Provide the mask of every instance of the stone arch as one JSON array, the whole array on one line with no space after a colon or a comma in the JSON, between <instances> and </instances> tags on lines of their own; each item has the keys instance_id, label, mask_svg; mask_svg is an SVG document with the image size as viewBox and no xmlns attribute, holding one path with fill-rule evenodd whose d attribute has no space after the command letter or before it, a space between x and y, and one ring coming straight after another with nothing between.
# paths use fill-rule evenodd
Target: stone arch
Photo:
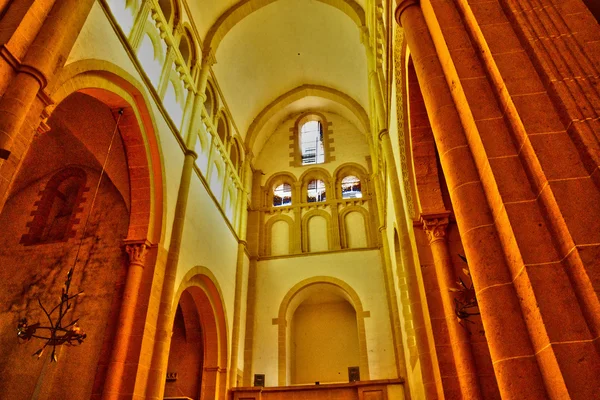
<instances>
[{"instance_id":1,"label":"stone arch","mask_svg":"<svg viewBox=\"0 0 600 400\"><path fill-rule=\"evenodd\" d=\"M407 210L412 219L416 219L419 212L415 199L416 195L416 189L413 177L414 173L411 146L411 142L408 113L408 105L406 100L408 97L408 84L406 71L407 61L410 55L410 51L404 39L404 34L398 30L395 33L395 72L396 82L398 87L396 93L397 106L398 140L399 150L402 175L402 179L407 206Z\"/></svg>"},{"instance_id":2,"label":"stone arch","mask_svg":"<svg viewBox=\"0 0 600 400\"><path fill-rule=\"evenodd\" d=\"M190 71L194 68L198 61L198 52L197 41L193 33L193 29L187 21L182 24L182 34L179 43L178 47L181 53L181 48L183 41L186 41L189 47L189 57L186 59L185 55L182 52L182 55L186 62L190 70Z\"/></svg>"},{"instance_id":3,"label":"stone arch","mask_svg":"<svg viewBox=\"0 0 600 400\"><path fill-rule=\"evenodd\" d=\"M314 164L320 164L336 160L331 158L332 149L330 135L333 133L330 128L331 123L327 119L323 113L312 111L306 111L295 119L293 135L294 149L293 149L296 166L303 166L302 151L302 135L301 131L304 125L305 124L311 121L318 121L321 125L322 134L321 141L324 152L323 162L317 162Z\"/></svg>"},{"instance_id":4,"label":"stone arch","mask_svg":"<svg viewBox=\"0 0 600 400\"><path fill-rule=\"evenodd\" d=\"M92 96L113 109L125 109L119 127L125 149L130 173L135 173L135 178L130 181L131 193L136 201L132 203L129 231L126 240L140 241L148 240L152 243L158 243L163 236L165 228L162 223L166 208L163 191L164 185L162 156L156 135L156 126L153 115L147 105L149 103L139 83L125 71L113 64L104 61L84 60L69 65L63 69L55 81L55 85L47 88L51 97L58 105L72 93L79 92Z\"/></svg>"},{"instance_id":5,"label":"stone arch","mask_svg":"<svg viewBox=\"0 0 600 400\"><path fill-rule=\"evenodd\" d=\"M172 30L177 27L181 19L181 7L180 0L158 0L159 8ZM163 6L168 4L164 3L168 3L169 7L169 15L164 15L164 10Z\"/></svg>"},{"instance_id":6,"label":"stone arch","mask_svg":"<svg viewBox=\"0 0 600 400\"><path fill-rule=\"evenodd\" d=\"M292 189L292 203L301 201L299 195L296 190L296 184L297 180L295 176L290 172L281 172L273 175L269 178L263 187L264 192L265 206L271 207L273 203L273 188L283 183L287 183L291 185Z\"/></svg>"},{"instance_id":7,"label":"stone arch","mask_svg":"<svg viewBox=\"0 0 600 400\"><path fill-rule=\"evenodd\" d=\"M321 180L325 183L326 187L326 196L329 196L333 189L332 180L330 173L326 169L319 167L313 167L304 172L301 176L298 181L301 182L301 189L300 198L302 203L307 203L307 195L308 185L312 180L316 179ZM330 200L330 197L326 198Z\"/></svg>"},{"instance_id":8,"label":"stone arch","mask_svg":"<svg viewBox=\"0 0 600 400\"><path fill-rule=\"evenodd\" d=\"M310 238L309 231L309 223L310 219L316 216L322 217L326 220L327 226L328 249L331 250L333 249L334 237L331 214L321 209L313 209L305 214L302 218L302 252L309 252L309 243Z\"/></svg>"},{"instance_id":9,"label":"stone arch","mask_svg":"<svg viewBox=\"0 0 600 400\"><path fill-rule=\"evenodd\" d=\"M368 115L362 106L354 99L341 91L328 87L320 85L313 85L305 84L289 91L280 96L268 105L255 117L248 130L245 141L247 149L252 151L257 137L267 122L279 111L288 105L305 97L311 96L324 98L336 102L350 110L357 118L360 122L364 131L368 131L370 124Z\"/></svg>"},{"instance_id":10,"label":"stone arch","mask_svg":"<svg viewBox=\"0 0 600 400\"><path fill-rule=\"evenodd\" d=\"M231 140L229 153L230 159L238 174L242 173L241 172L241 168L244 161L244 150L241 139L237 136L232 136L232 140ZM235 159L234 155L237 157Z\"/></svg>"},{"instance_id":11,"label":"stone arch","mask_svg":"<svg viewBox=\"0 0 600 400\"><path fill-rule=\"evenodd\" d=\"M336 199L342 199L341 186L341 182L346 176L351 175L355 175L360 179L361 183L361 192L364 192L368 187L368 180L369 176L367 171L362 165L355 163L349 162L351 163L345 163L341 165L335 170L333 174L333 178L335 183L335 192L334 194Z\"/></svg>"},{"instance_id":12,"label":"stone arch","mask_svg":"<svg viewBox=\"0 0 600 400\"><path fill-rule=\"evenodd\" d=\"M221 140L224 146L226 146L230 135L230 123L228 118L223 108L217 114L216 121L216 125L217 135Z\"/></svg>"},{"instance_id":13,"label":"stone arch","mask_svg":"<svg viewBox=\"0 0 600 400\"><path fill-rule=\"evenodd\" d=\"M69 165L54 173L41 193L40 200L36 202L37 206L33 212L32 210L33 220L28 224L29 229L27 234L23 235L21 239L21 244L28 245L58 241L63 241L75 237L77 231L72 227L80 222L80 218L76 218L78 213L82 211L80 205L84 200L83 196L84 192L90 189L86 187L87 179L87 174L81 167L74 165ZM63 182L72 179L77 183L78 188L71 206L71 211L68 216L68 222L62 231L64 237L60 238L44 238L43 236L49 221L52 205L58 193L59 187Z\"/></svg>"},{"instance_id":14,"label":"stone arch","mask_svg":"<svg viewBox=\"0 0 600 400\"><path fill-rule=\"evenodd\" d=\"M277 321L278 329L278 386L285 386L287 378L287 360L288 356L286 347L288 338L287 331L287 327L288 319L299 304L294 304L293 300L305 289L316 284L326 284L334 286L340 291L342 295L354 308L356 312L359 341L359 352L361 376L362 380L370 380L366 334L364 318L369 317L370 313L364 309L360 298L354 289L347 283L337 278L328 276L314 276L298 283L289 290L284 297L280 305Z\"/></svg>"},{"instance_id":15,"label":"stone arch","mask_svg":"<svg viewBox=\"0 0 600 400\"><path fill-rule=\"evenodd\" d=\"M204 42L205 48L210 49L216 54L219 44L231 29L238 23L251 14L259 9L272 3L278 0L242 0L223 13L211 27L208 31ZM317 0L334 7L338 9L345 14L360 28L366 25L365 12L359 3L354 0Z\"/></svg>"},{"instance_id":16,"label":"stone arch","mask_svg":"<svg viewBox=\"0 0 600 400\"><path fill-rule=\"evenodd\" d=\"M214 84L211 82L210 78L207 82L206 91L206 98L204 102L204 108L206 112L209 121L212 123L215 121L215 116L217 115L218 103L218 99L217 94L214 88Z\"/></svg>"},{"instance_id":17,"label":"stone arch","mask_svg":"<svg viewBox=\"0 0 600 400\"><path fill-rule=\"evenodd\" d=\"M144 34L148 35L153 47L154 51L154 56L155 60L158 55L158 60L161 64L165 62L165 57L166 55L163 50L162 45L162 40L159 32L153 24L149 21L147 21L144 26Z\"/></svg>"},{"instance_id":18,"label":"stone arch","mask_svg":"<svg viewBox=\"0 0 600 400\"><path fill-rule=\"evenodd\" d=\"M265 229L263 249L265 256L272 256L272 227L276 222L283 221L287 223L289 227L289 254L293 254L293 251L295 247L294 221L291 217L287 215L282 214L269 218L265 224Z\"/></svg>"},{"instance_id":19,"label":"stone arch","mask_svg":"<svg viewBox=\"0 0 600 400\"><path fill-rule=\"evenodd\" d=\"M348 248L348 239L346 226L345 219L348 214L352 212L358 212L363 215L364 220L364 224L365 232L367 236L367 246L370 247L374 246L373 240L374 236L373 227L374 226L371 220L371 215L367 209L361 206L357 205L350 205L352 206L347 206L340 212L339 217L340 232L341 240L341 244L342 248Z\"/></svg>"},{"instance_id":20,"label":"stone arch","mask_svg":"<svg viewBox=\"0 0 600 400\"><path fill-rule=\"evenodd\" d=\"M183 278L173 299L172 315L170 317L172 322L174 321L176 308L183 296L184 292L188 292L192 297L202 323L202 328L204 344L204 357L202 387L200 400L225 400L226 396L228 348L227 342L228 332L227 317L221 289L214 275L207 267L197 266L189 270Z\"/></svg>"}]
</instances>

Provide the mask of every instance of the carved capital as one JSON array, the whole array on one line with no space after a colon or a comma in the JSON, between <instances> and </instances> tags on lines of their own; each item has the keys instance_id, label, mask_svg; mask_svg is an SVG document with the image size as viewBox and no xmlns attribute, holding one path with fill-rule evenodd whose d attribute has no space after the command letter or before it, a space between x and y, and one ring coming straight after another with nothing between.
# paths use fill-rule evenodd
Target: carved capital
<instances>
[{"instance_id":1,"label":"carved capital","mask_svg":"<svg viewBox=\"0 0 600 400\"><path fill-rule=\"evenodd\" d=\"M129 257L129 261L130 265L135 264L143 267L145 262L145 258L148 250L150 246L147 242L141 242L137 243L125 243L125 250Z\"/></svg>"},{"instance_id":2,"label":"carved capital","mask_svg":"<svg viewBox=\"0 0 600 400\"><path fill-rule=\"evenodd\" d=\"M448 217L442 217L421 217L423 228L427 234L430 244L439 240L444 240L449 221Z\"/></svg>"},{"instance_id":3,"label":"carved capital","mask_svg":"<svg viewBox=\"0 0 600 400\"><path fill-rule=\"evenodd\" d=\"M216 58L214 52L212 48L208 48L204 50L203 49L202 56L203 57L202 62L203 66L205 66L209 68L216 64Z\"/></svg>"}]
</instances>

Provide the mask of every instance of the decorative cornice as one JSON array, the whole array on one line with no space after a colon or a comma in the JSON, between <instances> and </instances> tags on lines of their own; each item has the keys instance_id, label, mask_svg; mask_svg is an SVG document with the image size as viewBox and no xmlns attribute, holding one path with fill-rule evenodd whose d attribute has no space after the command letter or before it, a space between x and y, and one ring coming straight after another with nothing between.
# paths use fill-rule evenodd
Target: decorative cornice
<instances>
[{"instance_id":1,"label":"decorative cornice","mask_svg":"<svg viewBox=\"0 0 600 400\"><path fill-rule=\"evenodd\" d=\"M395 12L395 18L397 23L401 26L401 16L404 11L408 8L412 6L419 6L420 4L420 0L401 0L397 1L397 6Z\"/></svg>"}]
</instances>

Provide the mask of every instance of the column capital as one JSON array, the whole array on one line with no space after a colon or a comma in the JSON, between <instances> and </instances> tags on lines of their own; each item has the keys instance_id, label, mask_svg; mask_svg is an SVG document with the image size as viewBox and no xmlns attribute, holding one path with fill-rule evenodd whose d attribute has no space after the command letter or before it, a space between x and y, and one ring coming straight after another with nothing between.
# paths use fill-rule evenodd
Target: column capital
<instances>
[{"instance_id":1,"label":"column capital","mask_svg":"<svg viewBox=\"0 0 600 400\"><path fill-rule=\"evenodd\" d=\"M430 244L440 240L445 240L446 233L447 227L449 223L449 212L445 213L426 215L421 215L421 221L424 229L428 237Z\"/></svg>"},{"instance_id":2,"label":"column capital","mask_svg":"<svg viewBox=\"0 0 600 400\"><path fill-rule=\"evenodd\" d=\"M216 64L216 58L212 48L207 48L202 51L202 66L205 67L209 68Z\"/></svg>"},{"instance_id":3,"label":"column capital","mask_svg":"<svg viewBox=\"0 0 600 400\"><path fill-rule=\"evenodd\" d=\"M379 140L382 141L387 136L389 139L389 130L387 129L381 129L378 135Z\"/></svg>"},{"instance_id":4,"label":"column capital","mask_svg":"<svg viewBox=\"0 0 600 400\"><path fill-rule=\"evenodd\" d=\"M125 241L125 250L129 257L129 261L130 265L138 265L143 267L145 262L145 258L148 250L152 245L147 241Z\"/></svg>"},{"instance_id":5,"label":"column capital","mask_svg":"<svg viewBox=\"0 0 600 400\"><path fill-rule=\"evenodd\" d=\"M420 4L420 0L396 0L396 4L397 4L395 12L395 17L396 21L399 25L403 25L401 23L401 16L404 11L408 8L412 6L419 6Z\"/></svg>"}]
</instances>

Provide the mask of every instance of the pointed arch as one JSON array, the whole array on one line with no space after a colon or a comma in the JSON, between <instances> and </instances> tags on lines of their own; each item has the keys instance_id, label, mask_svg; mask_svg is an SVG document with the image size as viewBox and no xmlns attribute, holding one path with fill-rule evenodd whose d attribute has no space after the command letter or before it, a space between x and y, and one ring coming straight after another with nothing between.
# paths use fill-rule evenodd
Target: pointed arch
<instances>
[{"instance_id":1,"label":"pointed arch","mask_svg":"<svg viewBox=\"0 0 600 400\"><path fill-rule=\"evenodd\" d=\"M245 18L263 7L275 2L276 0L242 0L223 13L211 27L207 33L204 43L204 48L210 49L216 54L219 44L231 29ZM345 14L360 28L366 26L365 12L359 3L354 0L316 0L318 1L327 4L336 8Z\"/></svg>"},{"instance_id":2,"label":"pointed arch","mask_svg":"<svg viewBox=\"0 0 600 400\"><path fill-rule=\"evenodd\" d=\"M130 170L135 168L137 179L131 179L131 192L136 195L135 210L132 204L130 224L127 240L148 240L153 243L159 243L165 232L163 217L167 211L164 196L164 166L160 147L156 134L157 130L153 115L148 106L149 102L140 83L123 69L107 61L93 60L83 60L69 64L63 69L55 81L47 89L55 103L59 104L72 93L79 92L89 95L104 103L111 108L125 110L120 127L120 132L124 143Z\"/></svg>"},{"instance_id":3,"label":"pointed arch","mask_svg":"<svg viewBox=\"0 0 600 400\"><path fill-rule=\"evenodd\" d=\"M368 115L362 106L354 99L348 95L338 90L326 86L305 84L289 91L280 96L268 105L255 117L248 130L245 141L247 150L252 151L257 137L265 125L276 113L290 104L303 98L311 96L324 98L336 102L345 107L355 115L360 122L365 132L368 131L370 125Z\"/></svg>"}]
</instances>

